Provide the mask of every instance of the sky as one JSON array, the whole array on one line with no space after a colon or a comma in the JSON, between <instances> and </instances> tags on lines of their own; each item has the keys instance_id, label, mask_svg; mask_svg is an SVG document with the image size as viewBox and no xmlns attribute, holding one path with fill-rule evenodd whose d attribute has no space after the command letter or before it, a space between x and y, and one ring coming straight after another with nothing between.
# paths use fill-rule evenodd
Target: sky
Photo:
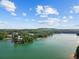
<instances>
[{"instance_id":1,"label":"sky","mask_svg":"<svg viewBox=\"0 0 79 59\"><path fill-rule=\"evenodd\" d=\"M0 29L28 29L43 28L51 28L66 29L79 29L79 0L0 0Z\"/></svg>"}]
</instances>

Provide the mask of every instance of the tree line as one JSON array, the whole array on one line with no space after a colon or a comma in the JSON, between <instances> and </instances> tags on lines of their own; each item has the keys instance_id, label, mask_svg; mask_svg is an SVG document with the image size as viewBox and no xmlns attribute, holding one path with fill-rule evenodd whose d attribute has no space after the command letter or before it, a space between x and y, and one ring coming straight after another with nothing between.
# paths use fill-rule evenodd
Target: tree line
<instances>
[{"instance_id":1,"label":"tree line","mask_svg":"<svg viewBox=\"0 0 79 59\"><path fill-rule=\"evenodd\" d=\"M55 30L53 29L43 28L39 28L41 29L29 29L17 30L19 29L15 30L4 30L0 31L0 40L3 40L10 37L8 36L11 35L13 36L11 37L14 43L19 43L17 42L24 43L29 42L33 42L33 40L35 40L39 38L42 38L47 37L54 34L52 33L55 33ZM17 33L18 33L18 34L17 35Z\"/></svg>"}]
</instances>

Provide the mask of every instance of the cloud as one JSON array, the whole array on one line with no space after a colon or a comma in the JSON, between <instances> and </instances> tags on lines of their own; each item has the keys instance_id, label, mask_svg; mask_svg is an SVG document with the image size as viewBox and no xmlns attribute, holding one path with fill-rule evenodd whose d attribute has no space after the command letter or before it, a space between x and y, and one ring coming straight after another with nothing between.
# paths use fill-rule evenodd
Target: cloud
<instances>
[{"instance_id":1,"label":"cloud","mask_svg":"<svg viewBox=\"0 0 79 59\"><path fill-rule=\"evenodd\" d=\"M69 19L73 19L73 16L69 16Z\"/></svg>"},{"instance_id":2,"label":"cloud","mask_svg":"<svg viewBox=\"0 0 79 59\"><path fill-rule=\"evenodd\" d=\"M64 23L68 22L68 20L66 19L61 21Z\"/></svg>"},{"instance_id":3,"label":"cloud","mask_svg":"<svg viewBox=\"0 0 79 59\"><path fill-rule=\"evenodd\" d=\"M37 22L41 24L46 24L50 26L53 25L58 25L60 21L58 20L60 19L54 18L49 18L46 20L41 20Z\"/></svg>"},{"instance_id":4,"label":"cloud","mask_svg":"<svg viewBox=\"0 0 79 59\"><path fill-rule=\"evenodd\" d=\"M7 22L5 21L0 21L0 25L3 24L7 24Z\"/></svg>"},{"instance_id":5,"label":"cloud","mask_svg":"<svg viewBox=\"0 0 79 59\"><path fill-rule=\"evenodd\" d=\"M62 21L60 22L64 23L68 22L68 17L67 16L63 16L62 19Z\"/></svg>"},{"instance_id":6,"label":"cloud","mask_svg":"<svg viewBox=\"0 0 79 59\"><path fill-rule=\"evenodd\" d=\"M64 16L61 18L53 18L47 17L49 18L43 18L43 20L39 20L38 23L40 24L52 26L62 26L67 24L68 22L69 24L69 19L73 18L71 17L73 16L70 16L66 17L68 16Z\"/></svg>"},{"instance_id":7,"label":"cloud","mask_svg":"<svg viewBox=\"0 0 79 59\"><path fill-rule=\"evenodd\" d=\"M0 29L3 28L1 29L8 27L7 24L9 23L6 21L0 21Z\"/></svg>"},{"instance_id":8,"label":"cloud","mask_svg":"<svg viewBox=\"0 0 79 59\"><path fill-rule=\"evenodd\" d=\"M16 16L16 13L11 13L11 15Z\"/></svg>"},{"instance_id":9,"label":"cloud","mask_svg":"<svg viewBox=\"0 0 79 59\"><path fill-rule=\"evenodd\" d=\"M28 15L24 12L21 14L24 16Z\"/></svg>"},{"instance_id":10,"label":"cloud","mask_svg":"<svg viewBox=\"0 0 79 59\"><path fill-rule=\"evenodd\" d=\"M74 5L76 6L72 6L74 7L72 8L75 13L79 13L79 5Z\"/></svg>"},{"instance_id":11,"label":"cloud","mask_svg":"<svg viewBox=\"0 0 79 59\"><path fill-rule=\"evenodd\" d=\"M15 13L16 7L14 3L9 0L0 0L0 5L6 10L11 13Z\"/></svg>"},{"instance_id":12,"label":"cloud","mask_svg":"<svg viewBox=\"0 0 79 59\"><path fill-rule=\"evenodd\" d=\"M74 14L73 10L70 10L71 15L73 12Z\"/></svg>"},{"instance_id":13,"label":"cloud","mask_svg":"<svg viewBox=\"0 0 79 59\"><path fill-rule=\"evenodd\" d=\"M57 11L58 10L49 6L47 6L37 5L36 9L37 15L40 15L42 17L47 17L49 15L59 15L59 12Z\"/></svg>"},{"instance_id":14,"label":"cloud","mask_svg":"<svg viewBox=\"0 0 79 59\"><path fill-rule=\"evenodd\" d=\"M62 19L67 19L67 17L65 16L63 16Z\"/></svg>"},{"instance_id":15,"label":"cloud","mask_svg":"<svg viewBox=\"0 0 79 59\"><path fill-rule=\"evenodd\" d=\"M74 25L74 26L78 26L79 28L79 23L78 25Z\"/></svg>"},{"instance_id":16,"label":"cloud","mask_svg":"<svg viewBox=\"0 0 79 59\"><path fill-rule=\"evenodd\" d=\"M62 19L65 20L73 19L73 16L69 15L71 16L63 16Z\"/></svg>"},{"instance_id":17,"label":"cloud","mask_svg":"<svg viewBox=\"0 0 79 59\"><path fill-rule=\"evenodd\" d=\"M31 21L35 21L35 19L31 19Z\"/></svg>"}]
</instances>

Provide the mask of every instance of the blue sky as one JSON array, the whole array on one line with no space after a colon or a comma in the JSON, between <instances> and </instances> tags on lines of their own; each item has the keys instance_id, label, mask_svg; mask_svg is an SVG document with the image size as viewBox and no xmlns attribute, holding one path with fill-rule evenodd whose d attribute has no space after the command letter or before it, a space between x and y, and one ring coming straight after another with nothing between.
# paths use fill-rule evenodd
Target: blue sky
<instances>
[{"instance_id":1,"label":"blue sky","mask_svg":"<svg viewBox=\"0 0 79 59\"><path fill-rule=\"evenodd\" d=\"M79 29L79 0L0 0L0 29L20 29L35 28L60 28L65 29L63 28L68 29Z\"/></svg>"}]
</instances>

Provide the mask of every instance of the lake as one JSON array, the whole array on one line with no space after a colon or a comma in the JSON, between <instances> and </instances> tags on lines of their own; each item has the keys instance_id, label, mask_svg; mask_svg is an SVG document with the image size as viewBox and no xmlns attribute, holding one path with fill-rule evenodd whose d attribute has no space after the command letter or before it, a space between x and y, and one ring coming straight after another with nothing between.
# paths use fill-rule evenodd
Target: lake
<instances>
[{"instance_id":1,"label":"lake","mask_svg":"<svg viewBox=\"0 0 79 59\"><path fill-rule=\"evenodd\" d=\"M70 56L74 53L76 48L79 43L79 36L76 36L76 34L55 34L52 36L50 36L46 38L43 38L39 40L37 40L32 43L21 45L15 45L9 40L4 41L0 41L0 59L70 59Z\"/></svg>"}]
</instances>

